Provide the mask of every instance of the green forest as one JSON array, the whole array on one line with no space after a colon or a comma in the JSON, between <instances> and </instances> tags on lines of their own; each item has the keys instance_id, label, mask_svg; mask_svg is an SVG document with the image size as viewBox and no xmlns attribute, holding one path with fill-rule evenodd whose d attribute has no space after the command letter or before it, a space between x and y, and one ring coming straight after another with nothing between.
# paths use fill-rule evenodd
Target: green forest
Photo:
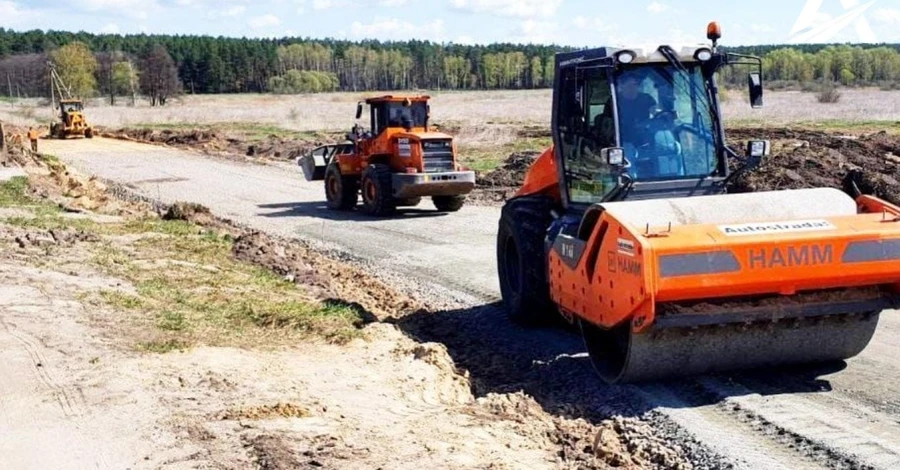
<instances>
[{"instance_id":1,"label":"green forest","mask_svg":"<svg viewBox=\"0 0 900 470\"><path fill-rule=\"evenodd\" d=\"M49 96L50 90L47 68L51 62L78 96L134 96L138 94L150 97L154 104L164 104L168 96L180 93L214 94L255 92L292 93L410 89L466 90L471 89L523 89L548 87L552 83L554 53L571 49L552 45L518 45L514 44L462 45L413 40L399 42L324 40L298 38L260 39L173 35L119 35L40 31L17 32L0 28L0 95L24 97ZM900 81L900 45L806 45L789 47L767 46L733 48L734 52L755 54L764 57L764 75L767 80L798 83L831 82L846 86L875 85L892 87ZM745 79L742 71L725 71L722 76L727 82L740 83Z\"/></svg>"}]
</instances>

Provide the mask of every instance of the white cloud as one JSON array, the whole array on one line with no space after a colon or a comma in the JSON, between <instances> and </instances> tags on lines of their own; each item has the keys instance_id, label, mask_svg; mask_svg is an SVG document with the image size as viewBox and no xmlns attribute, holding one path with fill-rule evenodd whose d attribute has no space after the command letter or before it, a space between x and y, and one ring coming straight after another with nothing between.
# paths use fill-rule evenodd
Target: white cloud
<instances>
[{"instance_id":1,"label":"white cloud","mask_svg":"<svg viewBox=\"0 0 900 470\"><path fill-rule=\"evenodd\" d=\"M875 18L877 22L895 25L900 25L900 9L882 8L875 11Z\"/></svg>"},{"instance_id":2,"label":"white cloud","mask_svg":"<svg viewBox=\"0 0 900 470\"><path fill-rule=\"evenodd\" d=\"M438 19L428 23L416 24L396 18L376 18L370 23L352 22L350 29L350 35L356 38L374 38L390 40L399 40L415 38L420 39L442 40L444 36L444 27L443 20Z\"/></svg>"},{"instance_id":3,"label":"white cloud","mask_svg":"<svg viewBox=\"0 0 900 470\"><path fill-rule=\"evenodd\" d=\"M393 7L402 6L408 3L408 0L379 0L377 5L388 7Z\"/></svg>"},{"instance_id":4,"label":"white cloud","mask_svg":"<svg viewBox=\"0 0 900 470\"><path fill-rule=\"evenodd\" d=\"M578 16L573 19L573 25L580 30L587 30L595 32L608 32L614 30L615 28L608 20L606 17L601 17L589 18L582 16Z\"/></svg>"},{"instance_id":5,"label":"white cloud","mask_svg":"<svg viewBox=\"0 0 900 470\"><path fill-rule=\"evenodd\" d=\"M647 6L647 11L653 14L659 14L664 12L672 8L668 5L664 4L657 1L654 1Z\"/></svg>"},{"instance_id":6,"label":"white cloud","mask_svg":"<svg viewBox=\"0 0 900 470\"><path fill-rule=\"evenodd\" d=\"M468 11L474 13L482 13L500 16L529 18L554 16L559 8L562 4L564 0L450 0L451 6L456 9Z\"/></svg>"},{"instance_id":7,"label":"white cloud","mask_svg":"<svg viewBox=\"0 0 900 470\"><path fill-rule=\"evenodd\" d=\"M100 29L100 32L106 34L119 34L120 32L120 28L118 24L113 23L109 23L104 26Z\"/></svg>"},{"instance_id":8,"label":"white cloud","mask_svg":"<svg viewBox=\"0 0 900 470\"><path fill-rule=\"evenodd\" d=\"M23 12L15 2L9 1L0 1L0 15L5 21L10 20L14 20L22 16Z\"/></svg>"},{"instance_id":9,"label":"white cloud","mask_svg":"<svg viewBox=\"0 0 900 470\"><path fill-rule=\"evenodd\" d=\"M515 43L536 44L547 44L560 42L558 37L559 27L557 23L549 21L541 21L530 19L521 22L517 29L510 35L510 40Z\"/></svg>"},{"instance_id":10,"label":"white cloud","mask_svg":"<svg viewBox=\"0 0 900 470\"><path fill-rule=\"evenodd\" d=\"M749 29L753 32L758 33L765 33L774 32L774 28L771 26L766 24L751 24Z\"/></svg>"},{"instance_id":11,"label":"white cloud","mask_svg":"<svg viewBox=\"0 0 900 470\"><path fill-rule=\"evenodd\" d=\"M41 12L21 7L18 3L6 0L0 0L0 18L4 27L39 27L36 25L41 24Z\"/></svg>"},{"instance_id":12,"label":"white cloud","mask_svg":"<svg viewBox=\"0 0 900 470\"><path fill-rule=\"evenodd\" d=\"M150 10L158 9L159 5L156 0L81 0L69 4L77 8L95 13L99 12L109 16L122 16L132 18L144 19L148 17Z\"/></svg>"},{"instance_id":13,"label":"white cloud","mask_svg":"<svg viewBox=\"0 0 900 470\"><path fill-rule=\"evenodd\" d=\"M313 10L319 10L328 9L337 6L333 0L313 0L312 5Z\"/></svg>"},{"instance_id":14,"label":"white cloud","mask_svg":"<svg viewBox=\"0 0 900 470\"><path fill-rule=\"evenodd\" d=\"M281 23L280 19L276 16L272 14L267 14L265 15L259 16L251 18L248 23L250 27L254 29L258 29L276 26L280 25Z\"/></svg>"},{"instance_id":15,"label":"white cloud","mask_svg":"<svg viewBox=\"0 0 900 470\"><path fill-rule=\"evenodd\" d=\"M242 15L246 11L246 7L242 5L237 5L230 7L221 12L221 16L226 17L236 17Z\"/></svg>"},{"instance_id":16,"label":"white cloud","mask_svg":"<svg viewBox=\"0 0 900 470\"><path fill-rule=\"evenodd\" d=\"M473 45L475 42L473 38L471 36L467 35L459 35L453 42L457 44L468 45Z\"/></svg>"}]
</instances>

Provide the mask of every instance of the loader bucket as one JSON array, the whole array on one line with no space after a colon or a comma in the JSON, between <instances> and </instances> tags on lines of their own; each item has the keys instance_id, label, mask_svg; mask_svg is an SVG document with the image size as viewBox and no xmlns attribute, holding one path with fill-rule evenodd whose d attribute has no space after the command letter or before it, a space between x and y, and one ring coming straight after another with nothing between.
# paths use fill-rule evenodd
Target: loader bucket
<instances>
[{"instance_id":1,"label":"loader bucket","mask_svg":"<svg viewBox=\"0 0 900 470\"><path fill-rule=\"evenodd\" d=\"M838 361L857 355L866 347L875 330L880 312L900 305L896 293L900 285L900 208L866 195L855 201L839 190L824 188L600 204L588 210L581 231L587 233L584 254L577 266L551 255L551 292L562 309L578 315L588 351L601 377L608 382L630 382L737 369Z\"/></svg>"},{"instance_id":2,"label":"loader bucket","mask_svg":"<svg viewBox=\"0 0 900 470\"><path fill-rule=\"evenodd\" d=\"M304 176L307 181L319 181L324 180L327 163L323 155L313 155L313 153L307 153L298 159L298 164L302 169Z\"/></svg>"}]
</instances>

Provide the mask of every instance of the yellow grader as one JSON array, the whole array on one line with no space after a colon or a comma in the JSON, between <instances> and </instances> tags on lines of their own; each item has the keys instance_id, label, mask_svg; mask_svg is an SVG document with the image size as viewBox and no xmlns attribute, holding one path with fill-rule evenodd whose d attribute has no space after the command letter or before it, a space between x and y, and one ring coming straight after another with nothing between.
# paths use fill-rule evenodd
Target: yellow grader
<instances>
[{"instance_id":1,"label":"yellow grader","mask_svg":"<svg viewBox=\"0 0 900 470\"><path fill-rule=\"evenodd\" d=\"M88 123L84 113L84 104L82 100L73 98L69 89L62 80L52 63L49 64L51 83L51 102L55 103L57 94L60 98L59 105L59 112L58 117L59 121L52 122L50 126L50 136L55 138L64 139L70 136L82 136L88 138L92 138L94 132L92 126Z\"/></svg>"}]
</instances>

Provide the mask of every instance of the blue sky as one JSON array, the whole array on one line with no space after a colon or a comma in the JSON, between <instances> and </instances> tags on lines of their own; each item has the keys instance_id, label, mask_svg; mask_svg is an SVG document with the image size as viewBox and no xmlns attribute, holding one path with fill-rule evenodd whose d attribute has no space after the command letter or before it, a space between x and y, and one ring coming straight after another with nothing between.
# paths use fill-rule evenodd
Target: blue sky
<instances>
[{"instance_id":1,"label":"blue sky","mask_svg":"<svg viewBox=\"0 0 900 470\"><path fill-rule=\"evenodd\" d=\"M33 29L84 30L90 32L196 34L261 37L284 35L323 38L400 40L413 38L462 43L520 42L552 43L576 46L693 42L705 40L705 24L713 18L724 26L723 44L736 45L800 42L859 42L872 38L882 42L900 42L900 0L763 0L736 2L681 0L415 0L0 0L0 26L20 30ZM823 35L803 36L803 30L829 23L838 24ZM799 24L800 33L792 35Z\"/></svg>"}]
</instances>

